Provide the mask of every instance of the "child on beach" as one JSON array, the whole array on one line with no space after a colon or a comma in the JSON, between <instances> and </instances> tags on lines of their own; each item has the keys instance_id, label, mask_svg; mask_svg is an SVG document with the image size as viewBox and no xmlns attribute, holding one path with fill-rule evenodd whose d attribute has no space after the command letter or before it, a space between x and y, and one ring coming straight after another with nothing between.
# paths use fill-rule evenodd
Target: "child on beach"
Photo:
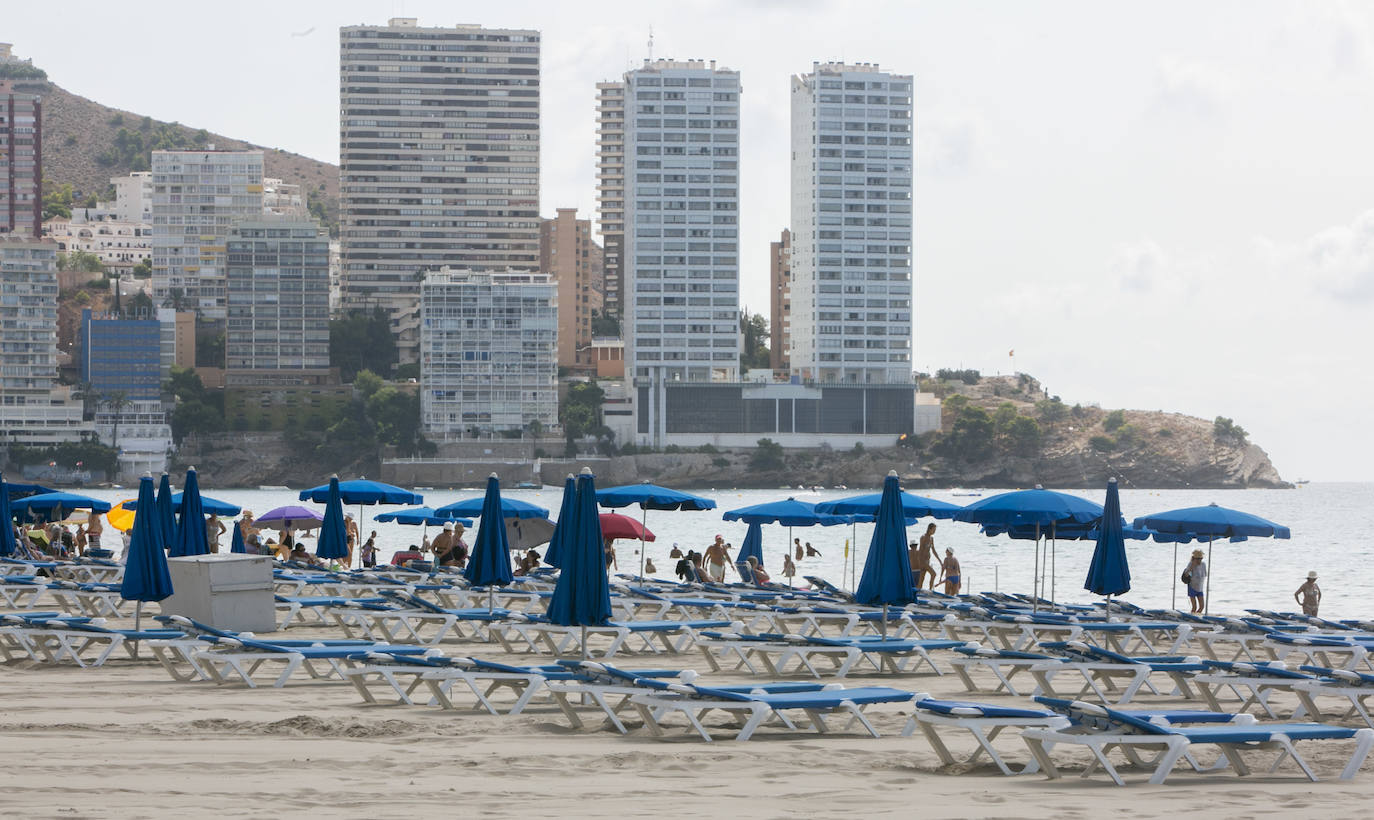
<instances>
[{"instance_id":1,"label":"child on beach","mask_svg":"<svg viewBox=\"0 0 1374 820\"><path fill-rule=\"evenodd\" d=\"M1322 592L1317 583L1317 572L1309 571L1306 581L1295 591L1294 598L1300 605L1304 614L1308 616L1317 617Z\"/></svg>"}]
</instances>

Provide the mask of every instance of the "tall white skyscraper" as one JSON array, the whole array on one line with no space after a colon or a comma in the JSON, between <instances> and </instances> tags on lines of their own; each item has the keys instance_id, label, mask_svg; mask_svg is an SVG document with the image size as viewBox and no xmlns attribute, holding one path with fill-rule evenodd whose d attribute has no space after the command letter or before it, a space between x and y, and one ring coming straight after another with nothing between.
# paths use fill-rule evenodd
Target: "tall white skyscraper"
<instances>
[{"instance_id":1,"label":"tall white skyscraper","mask_svg":"<svg viewBox=\"0 0 1374 820\"><path fill-rule=\"evenodd\" d=\"M791 283L791 373L819 382L903 383L911 381L912 296L912 76L882 72L877 64L815 63L812 72L792 78Z\"/></svg>"},{"instance_id":2,"label":"tall white skyscraper","mask_svg":"<svg viewBox=\"0 0 1374 820\"><path fill-rule=\"evenodd\" d=\"M226 316L226 242L234 223L263 216L263 153L259 151L204 151L152 151L153 227L152 281L155 300L161 301L180 294L183 309L195 310L202 318L222 319Z\"/></svg>"},{"instance_id":3,"label":"tall white skyscraper","mask_svg":"<svg viewBox=\"0 0 1374 820\"><path fill-rule=\"evenodd\" d=\"M658 60L626 73L624 154L626 179L625 322L627 376L665 381L735 381L739 374L739 112L741 89L739 71L716 67L715 62Z\"/></svg>"},{"instance_id":4,"label":"tall white skyscraper","mask_svg":"<svg viewBox=\"0 0 1374 820\"><path fill-rule=\"evenodd\" d=\"M537 271L539 262L539 171L540 33L529 29L486 29L479 26L420 27L414 18L394 18L385 26L351 26L340 29L341 173L342 306L346 309L386 308L404 333L398 341L403 361L413 361L418 352L418 326L399 318L418 309L420 272L451 266L472 269Z\"/></svg>"},{"instance_id":5,"label":"tall white skyscraper","mask_svg":"<svg viewBox=\"0 0 1374 820\"><path fill-rule=\"evenodd\" d=\"M597 84L598 100L597 158L598 206L598 229L602 238L604 259L603 308L605 315L623 318L625 215L625 82L604 82Z\"/></svg>"}]
</instances>

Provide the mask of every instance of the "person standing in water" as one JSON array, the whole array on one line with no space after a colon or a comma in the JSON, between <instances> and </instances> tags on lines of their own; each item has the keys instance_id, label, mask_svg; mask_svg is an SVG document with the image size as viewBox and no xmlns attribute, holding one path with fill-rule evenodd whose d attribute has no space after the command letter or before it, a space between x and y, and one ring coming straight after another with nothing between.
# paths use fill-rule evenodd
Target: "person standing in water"
<instances>
[{"instance_id":1,"label":"person standing in water","mask_svg":"<svg viewBox=\"0 0 1374 820\"><path fill-rule=\"evenodd\" d=\"M1310 571L1305 582L1294 592L1295 601L1301 606L1304 615L1317 617L1322 593L1321 589L1317 584L1317 575L1316 571Z\"/></svg>"}]
</instances>

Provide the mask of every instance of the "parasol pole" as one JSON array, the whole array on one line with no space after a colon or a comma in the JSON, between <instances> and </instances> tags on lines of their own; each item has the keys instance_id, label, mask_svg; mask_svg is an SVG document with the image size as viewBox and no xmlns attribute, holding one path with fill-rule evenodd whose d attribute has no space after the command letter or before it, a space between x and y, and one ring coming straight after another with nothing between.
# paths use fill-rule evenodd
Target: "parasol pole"
<instances>
[{"instance_id":1,"label":"parasol pole","mask_svg":"<svg viewBox=\"0 0 1374 820\"><path fill-rule=\"evenodd\" d=\"M641 501L641 507L642 513L640 543L641 547L640 552L640 569L639 578L641 583L644 583L645 552L646 548L645 538L647 521L647 506Z\"/></svg>"},{"instance_id":2,"label":"parasol pole","mask_svg":"<svg viewBox=\"0 0 1374 820\"><path fill-rule=\"evenodd\" d=\"M1052 603L1056 600L1055 589L1057 562L1057 522L1051 522L1051 528L1050 543L1051 547L1050 564L1051 593L1049 598Z\"/></svg>"},{"instance_id":3,"label":"parasol pole","mask_svg":"<svg viewBox=\"0 0 1374 820\"><path fill-rule=\"evenodd\" d=\"M1033 587L1032 591L1033 605L1033 612L1038 612L1040 572L1039 557L1040 559L1040 548L1041 526L1037 520L1036 527L1034 562Z\"/></svg>"},{"instance_id":4,"label":"parasol pole","mask_svg":"<svg viewBox=\"0 0 1374 820\"><path fill-rule=\"evenodd\" d=\"M589 659L589 656L587 644L587 628L585 624L581 626L581 650L582 660L585 661Z\"/></svg>"},{"instance_id":5,"label":"parasol pole","mask_svg":"<svg viewBox=\"0 0 1374 820\"><path fill-rule=\"evenodd\" d=\"M140 631L140 626L141 610L143 605L143 601L136 601L135 620L135 632ZM133 656L135 660L138 660L139 642L135 640L133 643Z\"/></svg>"},{"instance_id":6,"label":"parasol pole","mask_svg":"<svg viewBox=\"0 0 1374 820\"><path fill-rule=\"evenodd\" d=\"M1210 584L1212 576L1212 552L1213 536L1209 533L1208 540L1208 549L1207 574L1205 591L1204 614L1209 614L1211 601L1210 592Z\"/></svg>"},{"instance_id":7,"label":"parasol pole","mask_svg":"<svg viewBox=\"0 0 1374 820\"><path fill-rule=\"evenodd\" d=\"M1180 574L1177 569L1177 565L1178 541L1175 539L1173 549L1173 581L1171 595L1171 609L1177 609L1177 603L1176 598L1177 594L1177 590Z\"/></svg>"}]
</instances>

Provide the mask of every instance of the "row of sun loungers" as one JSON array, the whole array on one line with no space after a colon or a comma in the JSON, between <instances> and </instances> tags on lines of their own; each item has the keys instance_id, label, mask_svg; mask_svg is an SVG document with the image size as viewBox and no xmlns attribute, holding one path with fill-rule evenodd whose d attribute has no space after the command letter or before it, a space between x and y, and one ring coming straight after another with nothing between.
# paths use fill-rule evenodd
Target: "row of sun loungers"
<instances>
[{"instance_id":1,"label":"row of sun loungers","mask_svg":"<svg viewBox=\"0 0 1374 820\"><path fill-rule=\"evenodd\" d=\"M855 606L833 591L760 590L742 586L686 586L634 579L615 585L613 622L584 630L556 626L543 619L550 588L545 578L494 591L470 588L453 575L329 573L289 567L277 574L279 628L334 632L342 638L292 638L227 632L180 618L162 618L157 628L134 631L107 625L127 608L104 568L87 572L28 562L0 568L0 645L5 660L98 666L117 658L155 658L175 680L254 687L305 681L354 687L362 701L516 715L536 706L552 709L574 728L588 726L588 714L623 734L637 721L650 736L749 739L759 733L858 731L877 737L871 710L889 710L906 716L904 735L922 734L945 765L957 762L945 741L949 731L968 731L977 745L972 762L986 755L1003 774L1039 772L1060 777L1064 749L1082 747L1092 760L1086 771L1124 783L1121 761L1146 768L1158 783L1180 767L1248 773L1250 750L1267 750L1314 780L1316 775L1294 746L1300 741L1354 743L1341 777L1354 776L1374 740L1366 699L1374 693L1373 624L1322 621L1260 611L1232 620L1139 610L1123 604L1108 621L1097 607L1054 607L1032 612L1026 596L925 596L917 605L885 612ZM1035 696L1034 704L938 700L915 690L912 676L952 671L971 694ZM753 682L705 681L688 668L639 668L628 656L702 660L709 676L749 675ZM469 657L460 647L473 643L501 647L512 660ZM1018 732L1029 760L1015 761L996 742ZM1207 708L1178 709L1134 703L1145 696ZM891 685L849 685L847 676L884 675ZM1217 752L1208 766L1200 765L1203 750ZM1326 715L1333 699L1345 708Z\"/></svg>"}]
</instances>

